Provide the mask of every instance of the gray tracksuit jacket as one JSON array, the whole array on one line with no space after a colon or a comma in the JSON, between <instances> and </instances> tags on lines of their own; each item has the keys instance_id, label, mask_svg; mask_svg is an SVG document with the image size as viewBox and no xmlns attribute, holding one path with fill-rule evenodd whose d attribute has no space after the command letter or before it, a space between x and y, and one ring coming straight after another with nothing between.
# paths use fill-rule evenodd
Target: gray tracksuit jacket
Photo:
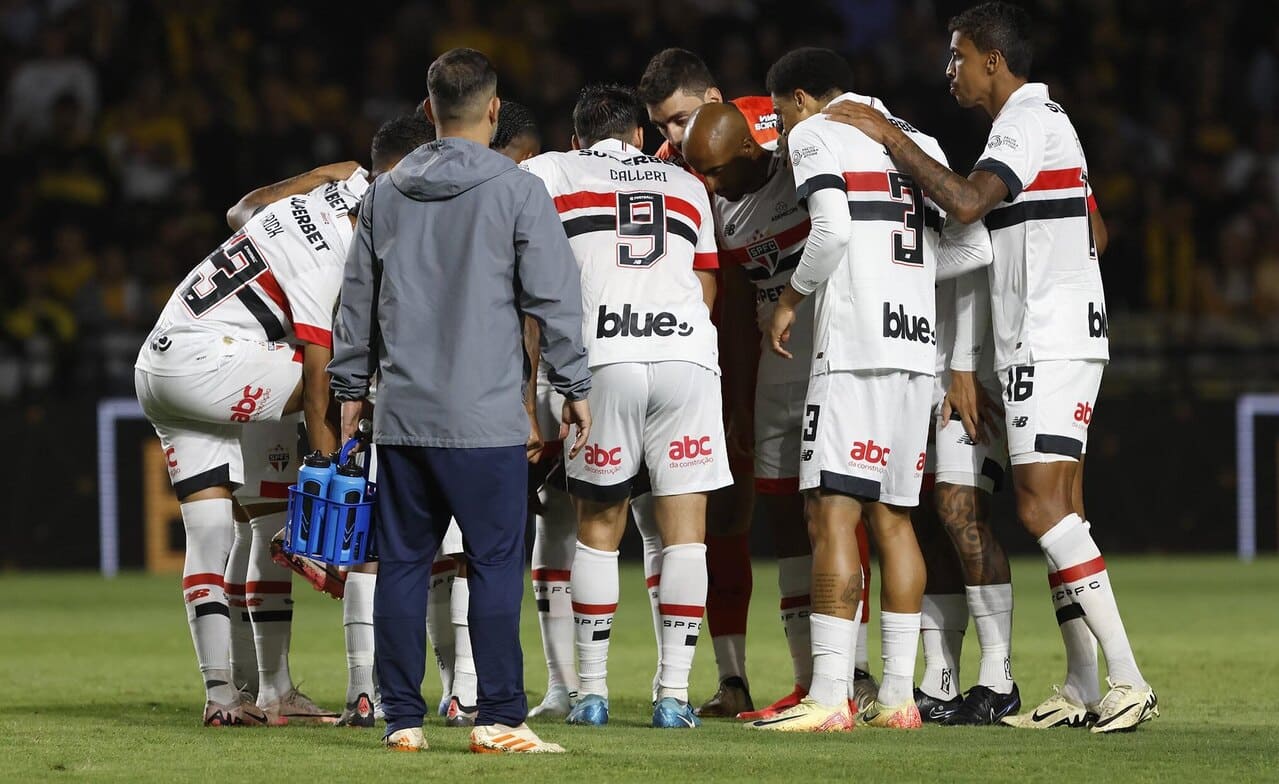
<instances>
[{"instance_id":1,"label":"gray tracksuit jacket","mask_svg":"<svg viewBox=\"0 0 1279 784\"><path fill-rule=\"evenodd\" d=\"M499 154L468 140L445 138L418 148L372 185L363 200L346 265L333 335L332 388L338 400L366 399L374 374L379 373L374 422L375 444L468 448L524 445L530 425L522 400L526 370L522 342L522 314L531 315L541 326L541 352L553 386L572 401L586 398L591 379L582 338L580 272L555 208L542 182Z\"/></svg>"}]
</instances>

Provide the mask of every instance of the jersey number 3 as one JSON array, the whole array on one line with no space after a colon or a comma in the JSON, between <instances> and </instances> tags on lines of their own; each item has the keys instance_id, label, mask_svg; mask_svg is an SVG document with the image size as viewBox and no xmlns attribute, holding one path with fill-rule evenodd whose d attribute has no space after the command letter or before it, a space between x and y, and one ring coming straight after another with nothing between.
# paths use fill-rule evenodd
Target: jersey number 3
<instances>
[{"instance_id":1,"label":"jersey number 3","mask_svg":"<svg viewBox=\"0 0 1279 784\"><path fill-rule=\"evenodd\" d=\"M239 232L207 257L197 270L191 283L182 289L181 296L185 305L195 318L200 318L260 275L268 270L268 264L249 236Z\"/></svg>"},{"instance_id":2,"label":"jersey number 3","mask_svg":"<svg viewBox=\"0 0 1279 784\"><path fill-rule=\"evenodd\" d=\"M888 177L890 197L895 201L904 201L906 205L903 221L904 231L893 231L892 237L894 262L899 264L922 265L924 261L921 239L925 223L922 201L919 190L912 178L898 171L888 171Z\"/></svg>"},{"instance_id":3,"label":"jersey number 3","mask_svg":"<svg viewBox=\"0 0 1279 784\"><path fill-rule=\"evenodd\" d=\"M650 267L665 255L667 248L667 222L665 198L663 194L652 192L618 192L616 196L617 235L621 241L617 244L617 262L620 267L645 268Z\"/></svg>"}]
</instances>

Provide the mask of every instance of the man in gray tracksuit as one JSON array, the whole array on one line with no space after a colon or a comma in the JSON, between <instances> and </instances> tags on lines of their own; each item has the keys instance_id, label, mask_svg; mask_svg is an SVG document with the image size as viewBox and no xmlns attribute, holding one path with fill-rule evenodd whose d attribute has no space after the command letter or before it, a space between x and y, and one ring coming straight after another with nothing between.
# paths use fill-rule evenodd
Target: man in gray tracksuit
<instances>
[{"instance_id":1,"label":"man in gray tracksuit","mask_svg":"<svg viewBox=\"0 0 1279 784\"><path fill-rule=\"evenodd\" d=\"M497 118L496 74L483 54L462 48L442 55L429 69L430 111L440 139L418 148L372 185L360 208L357 233L348 256L334 334L332 388L342 404L343 438L353 433L375 372L379 376L373 435L379 466L377 546L380 560L374 603L374 631L389 746L405 751L426 748L420 729L426 709L420 690L425 664L425 617L431 564L451 516L460 524L471 569L469 621L478 678L478 714L471 742L474 751L562 751L536 738L523 723L527 712L519 634L527 499L525 450L530 425L522 397L526 370L521 337L522 315L532 316L541 326L541 350L552 385L566 397L562 431L576 425L575 453L585 444L591 420L586 401L591 382L583 345L579 271L555 209L542 182L487 146Z\"/></svg>"}]
</instances>

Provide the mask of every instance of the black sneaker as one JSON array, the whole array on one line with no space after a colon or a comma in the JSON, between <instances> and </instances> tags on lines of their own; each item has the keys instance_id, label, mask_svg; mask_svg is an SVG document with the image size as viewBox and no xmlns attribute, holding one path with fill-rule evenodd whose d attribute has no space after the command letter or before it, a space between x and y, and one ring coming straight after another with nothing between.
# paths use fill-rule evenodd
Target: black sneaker
<instances>
[{"instance_id":1,"label":"black sneaker","mask_svg":"<svg viewBox=\"0 0 1279 784\"><path fill-rule=\"evenodd\" d=\"M1019 711L1021 704L1018 687L1014 684L1009 694L1000 694L985 686L977 685L971 688L964 697L962 703L952 716L943 723L949 726L983 726L997 724L1006 716L1013 715Z\"/></svg>"},{"instance_id":2,"label":"black sneaker","mask_svg":"<svg viewBox=\"0 0 1279 784\"><path fill-rule=\"evenodd\" d=\"M921 719L924 723L945 724L955 713L963 703L963 699L957 696L949 700L942 700L927 694L917 687L914 691L914 695Z\"/></svg>"},{"instance_id":3,"label":"black sneaker","mask_svg":"<svg viewBox=\"0 0 1279 784\"><path fill-rule=\"evenodd\" d=\"M735 718L737 714L743 712L754 711L753 701L745 682L742 678L734 676L722 680L716 694L694 711L697 716L705 718Z\"/></svg>"},{"instance_id":4,"label":"black sneaker","mask_svg":"<svg viewBox=\"0 0 1279 784\"><path fill-rule=\"evenodd\" d=\"M345 708L337 722L337 726L366 728L375 726L374 708L372 700L367 693L360 693L355 701L346 703Z\"/></svg>"}]
</instances>

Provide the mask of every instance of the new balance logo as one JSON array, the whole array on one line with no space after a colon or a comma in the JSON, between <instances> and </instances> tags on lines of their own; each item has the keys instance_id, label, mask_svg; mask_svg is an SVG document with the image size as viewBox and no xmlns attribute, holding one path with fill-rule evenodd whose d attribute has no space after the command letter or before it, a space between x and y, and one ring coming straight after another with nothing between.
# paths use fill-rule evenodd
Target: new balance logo
<instances>
[{"instance_id":1,"label":"new balance logo","mask_svg":"<svg viewBox=\"0 0 1279 784\"><path fill-rule=\"evenodd\" d=\"M808 449L802 451L801 457L802 461L811 461L814 455L814 450Z\"/></svg>"},{"instance_id":2,"label":"new balance logo","mask_svg":"<svg viewBox=\"0 0 1279 784\"><path fill-rule=\"evenodd\" d=\"M688 323L680 322L674 314L669 312L645 313L633 311L630 304L625 304L620 314L609 311L606 305L599 306L596 338L629 337L667 337L678 334L683 337L691 335L694 330Z\"/></svg>"},{"instance_id":3,"label":"new balance logo","mask_svg":"<svg viewBox=\"0 0 1279 784\"><path fill-rule=\"evenodd\" d=\"M908 315L903 305L897 305L895 311L890 303L883 302L883 314L882 337L900 339L927 344L935 344L935 336L932 331L929 321L926 317Z\"/></svg>"},{"instance_id":4,"label":"new balance logo","mask_svg":"<svg viewBox=\"0 0 1279 784\"><path fill-rule=\"evenodd\" d=\"M1028 423L1028 416L1017 416L1012 421L1012 425L1017 428L1021 428L1025 427Z\"/></svg>"}]
</instances>

